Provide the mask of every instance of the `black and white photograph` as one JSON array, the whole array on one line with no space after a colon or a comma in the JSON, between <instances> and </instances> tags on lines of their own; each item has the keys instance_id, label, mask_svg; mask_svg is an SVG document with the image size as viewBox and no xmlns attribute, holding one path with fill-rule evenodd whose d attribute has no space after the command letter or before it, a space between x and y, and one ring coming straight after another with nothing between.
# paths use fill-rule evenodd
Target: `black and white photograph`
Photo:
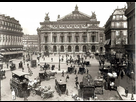
<instances>
[{"instance_id":1,"label":"black and white photograph","mask_svg":"<svg viewBox=\"0 0 136 102\"><path fill-rule=\"evenodd\" d=\"M136 86L135 53L135 2L0 2L0 101L115 101L132 101L136 100Z\"/></svg>"}]
</instances>

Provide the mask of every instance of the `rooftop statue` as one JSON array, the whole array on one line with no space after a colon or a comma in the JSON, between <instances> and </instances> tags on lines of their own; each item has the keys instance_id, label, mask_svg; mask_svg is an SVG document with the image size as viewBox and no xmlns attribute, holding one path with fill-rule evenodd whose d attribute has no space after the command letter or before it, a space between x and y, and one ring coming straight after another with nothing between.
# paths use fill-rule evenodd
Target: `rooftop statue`
<instances>
[{"instance_id":1,"label":"rooftop statue","mask_svg":"<svg viewBox=\"0 0 136 102\"><path fill-rule=\"evenodd\" d=\"M45 20L49 20L50 19L48 15L49 13L50 12L46 13L46 15Z\"/></svg>"},{"instance_id":2,"label":"rooftop statue","mask_svg":"<svg viewBox=\"0 0 136 102\"><path fill-rule=\"evenodd\" d=\"M92 12L92 16L91 17L92 19L96 19L96 15L95 12Z\"/></svg>"}]
</instances>

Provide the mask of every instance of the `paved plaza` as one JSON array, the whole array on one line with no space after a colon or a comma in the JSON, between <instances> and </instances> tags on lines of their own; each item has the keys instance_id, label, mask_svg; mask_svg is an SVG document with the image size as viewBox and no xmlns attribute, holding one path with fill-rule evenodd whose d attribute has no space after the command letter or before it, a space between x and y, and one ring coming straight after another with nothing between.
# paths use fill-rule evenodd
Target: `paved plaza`
<instances>
[{"instance_id":1,"label":"paved plaza","mask_svg":"<svg viewBox=\"0 0 136 102\"><path fill-rule=\"evenodd\" d=\"M28 101L71 101L75 100L71 97L73 93L74 94L78 94L78 90L75 86L75 76L77 76L73 73L68 75L70 77L67 83L68 95L68 96L64 94L60 96L59 95L56 91L55 88L55 79L53 78L49 79L51 80L46 80L41 82L41 86L51 86L51 89L55 91L54 93L54 97L53 97L46 99L43 100L39 95L31 96L31 94L28 98ZM58 57L54 57L52 56L50 57L46 57L45 60L40 59L40 62L45 62L50 64L51 65L55 65L55 67L54 71L57 71L57 74L55 76L57 80L59 80L61 79L65 81L66 77L67 74L65 73L64 77L63 78L61 73L62 71L66 72L67 70L67 67L72 65L70 64L67 65L64 59L64 62L60 62L60 72L58 69ZM10 84L11 75L11 71L9 70L6 67L6 65L4 65L4 69L6 69L6 79L3 79L1 83L1 91L2 95L1 100L4 101L11 101L12 99L12 97L10 89ZM97 95L99 101L100 100L120 100L120 98L117 92L118 91L110 90L105 90L104 88L104 94L102 95ZM92 59L90 58L85 59L88 60L89 60L91 65L91 66L85 68L88 68L91 75L93 79L96 77L97 77L99 69L99 64L97 59L96 58ZM39 66L32 68L30 67L33 73L33 75L32 76L28 76L28 78L33 80L35 78L39 75L40 69L40 67ZM13 61L16 65L17 70L21 71L23 70L18 68L18 63L24 60L21 58L19 59L13 59ZM78 81L81 82L84 74L83 75L79 74L77 74L78 76ZM24 66L24 72L28 72L27 65L26 67L27 63L31 64L29 63L31 62L26 62ZM15 101L22 101L25 99L17 97ZM33 59L35 59L38 57L35 55L33 55ZM51 61L51 57L55 58L54 59L53 62ZM78 65L76 65L74 66L78 68ZM65 59L65 57L63 58Z\"/></svg>"}]
</instances>

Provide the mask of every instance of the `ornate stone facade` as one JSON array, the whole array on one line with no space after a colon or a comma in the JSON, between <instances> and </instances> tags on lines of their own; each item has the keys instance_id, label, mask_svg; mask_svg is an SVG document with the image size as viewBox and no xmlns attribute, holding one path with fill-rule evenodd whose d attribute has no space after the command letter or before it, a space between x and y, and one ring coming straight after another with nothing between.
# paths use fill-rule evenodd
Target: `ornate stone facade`
<instances>
[{"instance_id":1,"label":"ornate stone facade","mask_svg":"<svg viewBox=\"0 0 136 102\"><path fill-rule=\"evenodd\" d=\"M77 6L76 6L74 11L71 13L61 18L59 14L58 17L57 21L49 21L49 17L47 13L44 22L40 22L41 27L36 29L39 37L39 51L43 52L48 51L51 53L59 53L60 51L61 55L63 52L64 54L69 53L74 54L72 53L79 54L79 53L81 54L87 51L96 52L102 52L104 51L104 47L103 43L105 40L104 32L104 28L99 26L100 21L97 21L96 15L93 11L92 14L92 16L87 15L79 11Z\"/></svg>"},{"instance_id":2,"label":"ornate stone facade","mask_svg":"<svg viewBox=\"0 0 136 102\"><path fill-rule=\"evenodd\" d=\"M8 16L6 16L3 14L4 15L0 15L0 50L2 50L2 52L0 52L0 53L6 57L16 57L18 55L22 55L23 51L21 50L23 50L23 46L22 39L23 34L21 26L19 23L19 21L15 19L12 16L12 18Z\"/></svg>"}]
</instances>

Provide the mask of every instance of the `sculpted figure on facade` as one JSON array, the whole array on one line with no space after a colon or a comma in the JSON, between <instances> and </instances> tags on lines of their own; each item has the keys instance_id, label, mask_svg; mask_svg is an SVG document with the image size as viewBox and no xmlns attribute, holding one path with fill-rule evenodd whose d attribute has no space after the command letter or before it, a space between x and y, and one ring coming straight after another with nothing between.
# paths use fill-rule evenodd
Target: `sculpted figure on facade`
<instances>
[{"instance_id":1,"label":"sculpted figure on facade","mask_svg":"<svg viewBox=\"0 0 136 102\"><path fill-rule=\"evenodd\" d=\"M91 17L92 19L96 19L96 15L95 12L96 11L92 12L92 16Z\"/></svg>"}]
</instances>

